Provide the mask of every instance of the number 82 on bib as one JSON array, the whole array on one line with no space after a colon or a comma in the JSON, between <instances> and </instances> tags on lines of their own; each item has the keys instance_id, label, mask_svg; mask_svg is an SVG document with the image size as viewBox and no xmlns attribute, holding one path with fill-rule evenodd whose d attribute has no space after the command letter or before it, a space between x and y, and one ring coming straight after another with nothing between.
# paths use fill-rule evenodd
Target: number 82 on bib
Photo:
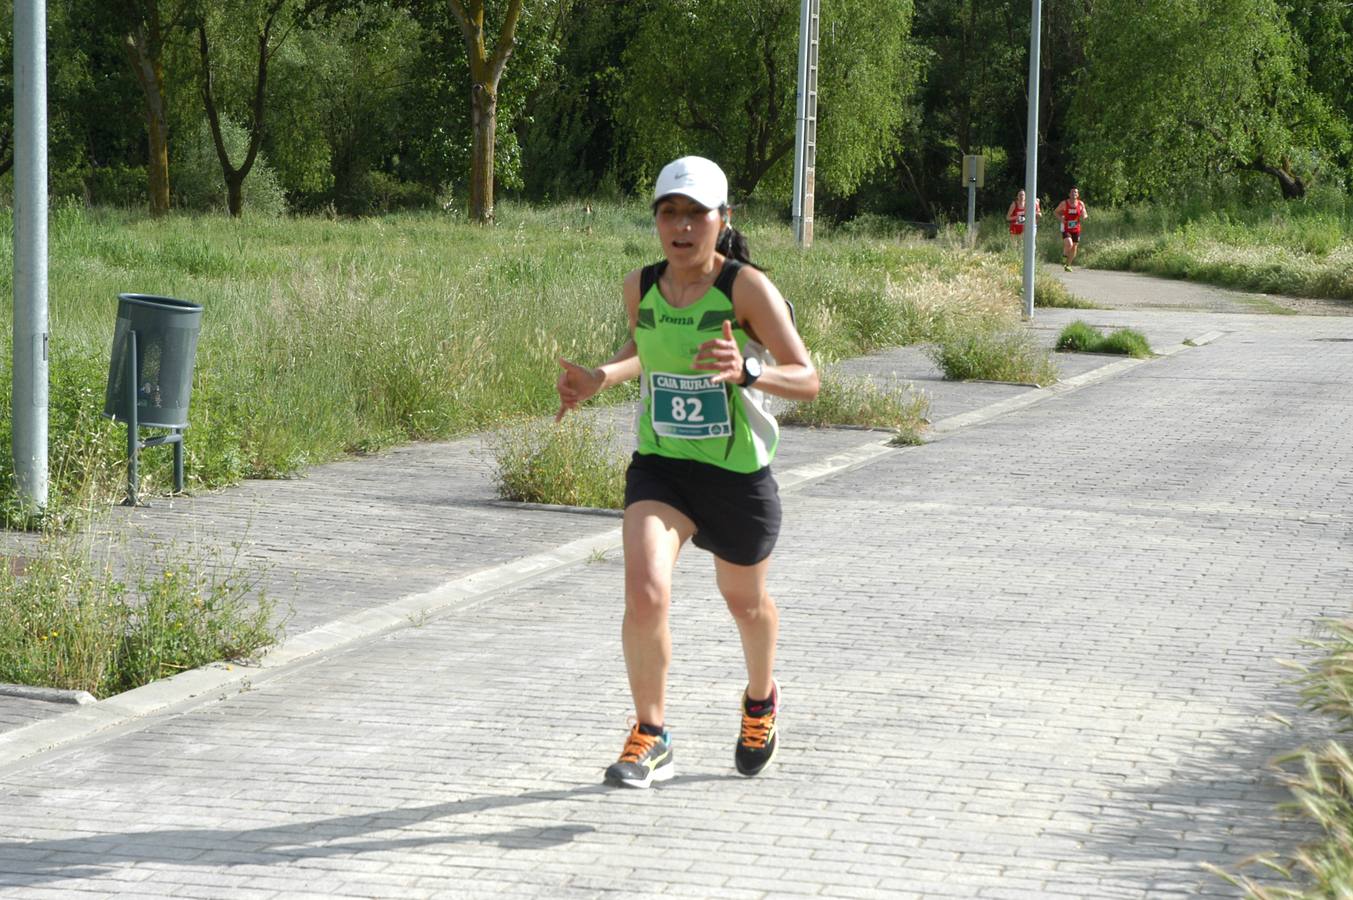
<instances>
[{"instance_id":1,"label":"number 82 on bib","mask_svg":"<svg viewBox=\"0 0 1353 900\"><path fill-rule=\"evenodd\" d=\"M651 417L655 434L662 438L697 439L726 436L732 434L727 390L723 384L711 382L711 376L694 376L653 372L650 384Z\"/></svg>"}]
</instances>

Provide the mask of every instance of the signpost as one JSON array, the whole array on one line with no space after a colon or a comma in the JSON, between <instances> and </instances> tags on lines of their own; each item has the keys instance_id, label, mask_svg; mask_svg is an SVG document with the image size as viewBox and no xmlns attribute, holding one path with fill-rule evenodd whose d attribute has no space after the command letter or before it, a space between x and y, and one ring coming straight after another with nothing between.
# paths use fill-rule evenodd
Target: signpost
<instances>
[{"instance_id":1,"label":"signpost","mask_svg":"<svg viewBox=\"0 0 1353 900\"><path fill-rule=\"evenodd\" d=\"M980 155L964 155L963 160L963 180L968 192L967 235L967 242L969 247L975 246L975 210L976 190L984 186L984 157Z\"/></svg>"}]
</instances>

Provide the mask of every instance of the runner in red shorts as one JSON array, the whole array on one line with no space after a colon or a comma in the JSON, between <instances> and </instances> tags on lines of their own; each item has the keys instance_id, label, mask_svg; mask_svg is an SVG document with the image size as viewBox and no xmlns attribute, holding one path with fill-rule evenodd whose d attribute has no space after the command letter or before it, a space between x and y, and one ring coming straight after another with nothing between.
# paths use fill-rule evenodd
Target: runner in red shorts
<instances>
[{"instance_id":1,"label":"runner in red shorts","mask_svg":"<svg viewBox=\"0 0 1353 900\"><path fill-rule=\"evenodd\" d=\"M1060 202L1054 213L1061 224L1065 271L1071 271L1077 251L1080 238L1082 222L1087 218L1085 204L1080 200L1077 186L1071 186L1067 199Z\"/></svg>"},{"instance_id":2,"label":"runner in red shorts","mask_svg":"<svg viewBox=\"0 0 1353 900\"><path fill-rule=\"evenodd\" d=\"M1018 240L1024 231L1027 216L1026 211L1026 192L1022 188L1018 193L1016 199L1011 203L1006 216L1009 226L1010 233L1015 239L1015 243L1018 244ZM1034 218L1041 218L1041 205L1036 199L1034 207Z\"/></svg>"}]
</instances>

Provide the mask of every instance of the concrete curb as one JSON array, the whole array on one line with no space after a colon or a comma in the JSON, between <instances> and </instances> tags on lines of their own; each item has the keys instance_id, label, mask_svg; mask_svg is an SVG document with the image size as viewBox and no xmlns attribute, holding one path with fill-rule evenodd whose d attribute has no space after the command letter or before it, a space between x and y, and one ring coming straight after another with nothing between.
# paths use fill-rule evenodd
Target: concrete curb
<instances>
[{"instance_id":1,"label":"concrete curb","mask_svg":"<svg viewBox=\"0 0 1353 900\"><path fill-rule=\"evenodd\" d=\"M0 733L0 771L42 753L82 741L148 716L175 711L213 697L219 701L303 665L317 661L402 628L419 625L426 618L468 609L514 587L621 547L622 533L620 527L564 544L552 550L499 565L372 609L357 612L288 639L266 652L258 662L249 665L216 663L182 673L97 702L86 702L76 710ZM1152 360L1127 359L1109 364L1058 383L935 422L931 428L931 441L1118 375ZM889 445L891 434L813 463L776 473L782 491L792 491L833 475L863 467L884 454L906 449ZM1212 332L1157 355L1168 356L1219 337L1221 333Z\"/></svg>"},{"instance_id":2,"label":"concrete curb","mask_svg":"<svg viewBox=\"0 0 1353 900\"><path fill-rule=\"evenodd\" d=\"M97 702L96 698L85 690L71 690L14 684L0 684L0 696L5 696L23 699L62 704L84 705Z\"/></svg>"}]
</instances>

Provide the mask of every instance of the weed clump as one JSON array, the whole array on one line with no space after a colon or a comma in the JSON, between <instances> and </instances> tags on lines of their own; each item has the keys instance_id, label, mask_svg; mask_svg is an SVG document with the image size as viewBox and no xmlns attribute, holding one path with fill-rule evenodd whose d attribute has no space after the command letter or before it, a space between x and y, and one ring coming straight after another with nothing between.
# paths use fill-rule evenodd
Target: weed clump
<instances>
[{"instance_id":1,"label":"weed clump","mask_svg":"<svg viewBox=\"0 0 1353 900\"><path fill-rule=\"evenodd\" d=\"M0 682L87 691L97 697L107 697L210 662L251 659L280 638L281 624L274 621L275 605L258 591L257 576L201 560L166 561L171 550L153 566L132 569L129 574L117 575L107 559L101 563L67 539L47 537L31 559L0 566L0 593L7 601L0 605Z\"/></svg>"},{"instance_id":2,"label":"weed clump","mask_svg":"<svg viewBox=\"0 0 1353 900\"><path fill-rule=\"evenodd\" d=\"M1012 382L1044 386L1057 381L1057 371L1047 351L1039 347L1026 331L979 327L949 333L926 351L949 380L978 380Z\"/></svg>"},{"instance_id":3,"label":"weed clump","mask_svg":"<svg viewBox=\"0 0 1353 900\"><path fill-rule=\"evenodd\" d=\"M922 433L928 424L929 398L892 378L885 386L876 385L870 378L846 375L834 370L822 371L819 394L814 400L795 404L779 415L779 421L785 424L816 426L842 425L889 429L895 432L894 442L900 444L915 444L923 442Z\"/></svg>"},{"instance_id":4,"label":"weed clump","mask_svg":"<svg viewBox=\"0 0 1353 900\"><path fill-rule=\"evenodd\" d=\"M1056 343L1056 349L1064 351L1113 354L1129 356L1135 358L1150 358L1153 354L1144 335L1137 331L1129 328L1118 329L1106 335L1087 323L1078 320L1066 326L1060 334Z\"/></svg>"},{"instance_id":5,"label":"weed clump","mask_svg":"<svg viewBox=\"0 0 1353 900\"><path fill-rule=\"evenodd\" d=\"M510 501L609 509L622 509L627 458L618 450L615 429L601 427L585 415L570 415L560 422L542 421L524 422L501 430L493 439L493 453L496 461L495 484L499 497Z\"/></svg>"}]
</instances>

